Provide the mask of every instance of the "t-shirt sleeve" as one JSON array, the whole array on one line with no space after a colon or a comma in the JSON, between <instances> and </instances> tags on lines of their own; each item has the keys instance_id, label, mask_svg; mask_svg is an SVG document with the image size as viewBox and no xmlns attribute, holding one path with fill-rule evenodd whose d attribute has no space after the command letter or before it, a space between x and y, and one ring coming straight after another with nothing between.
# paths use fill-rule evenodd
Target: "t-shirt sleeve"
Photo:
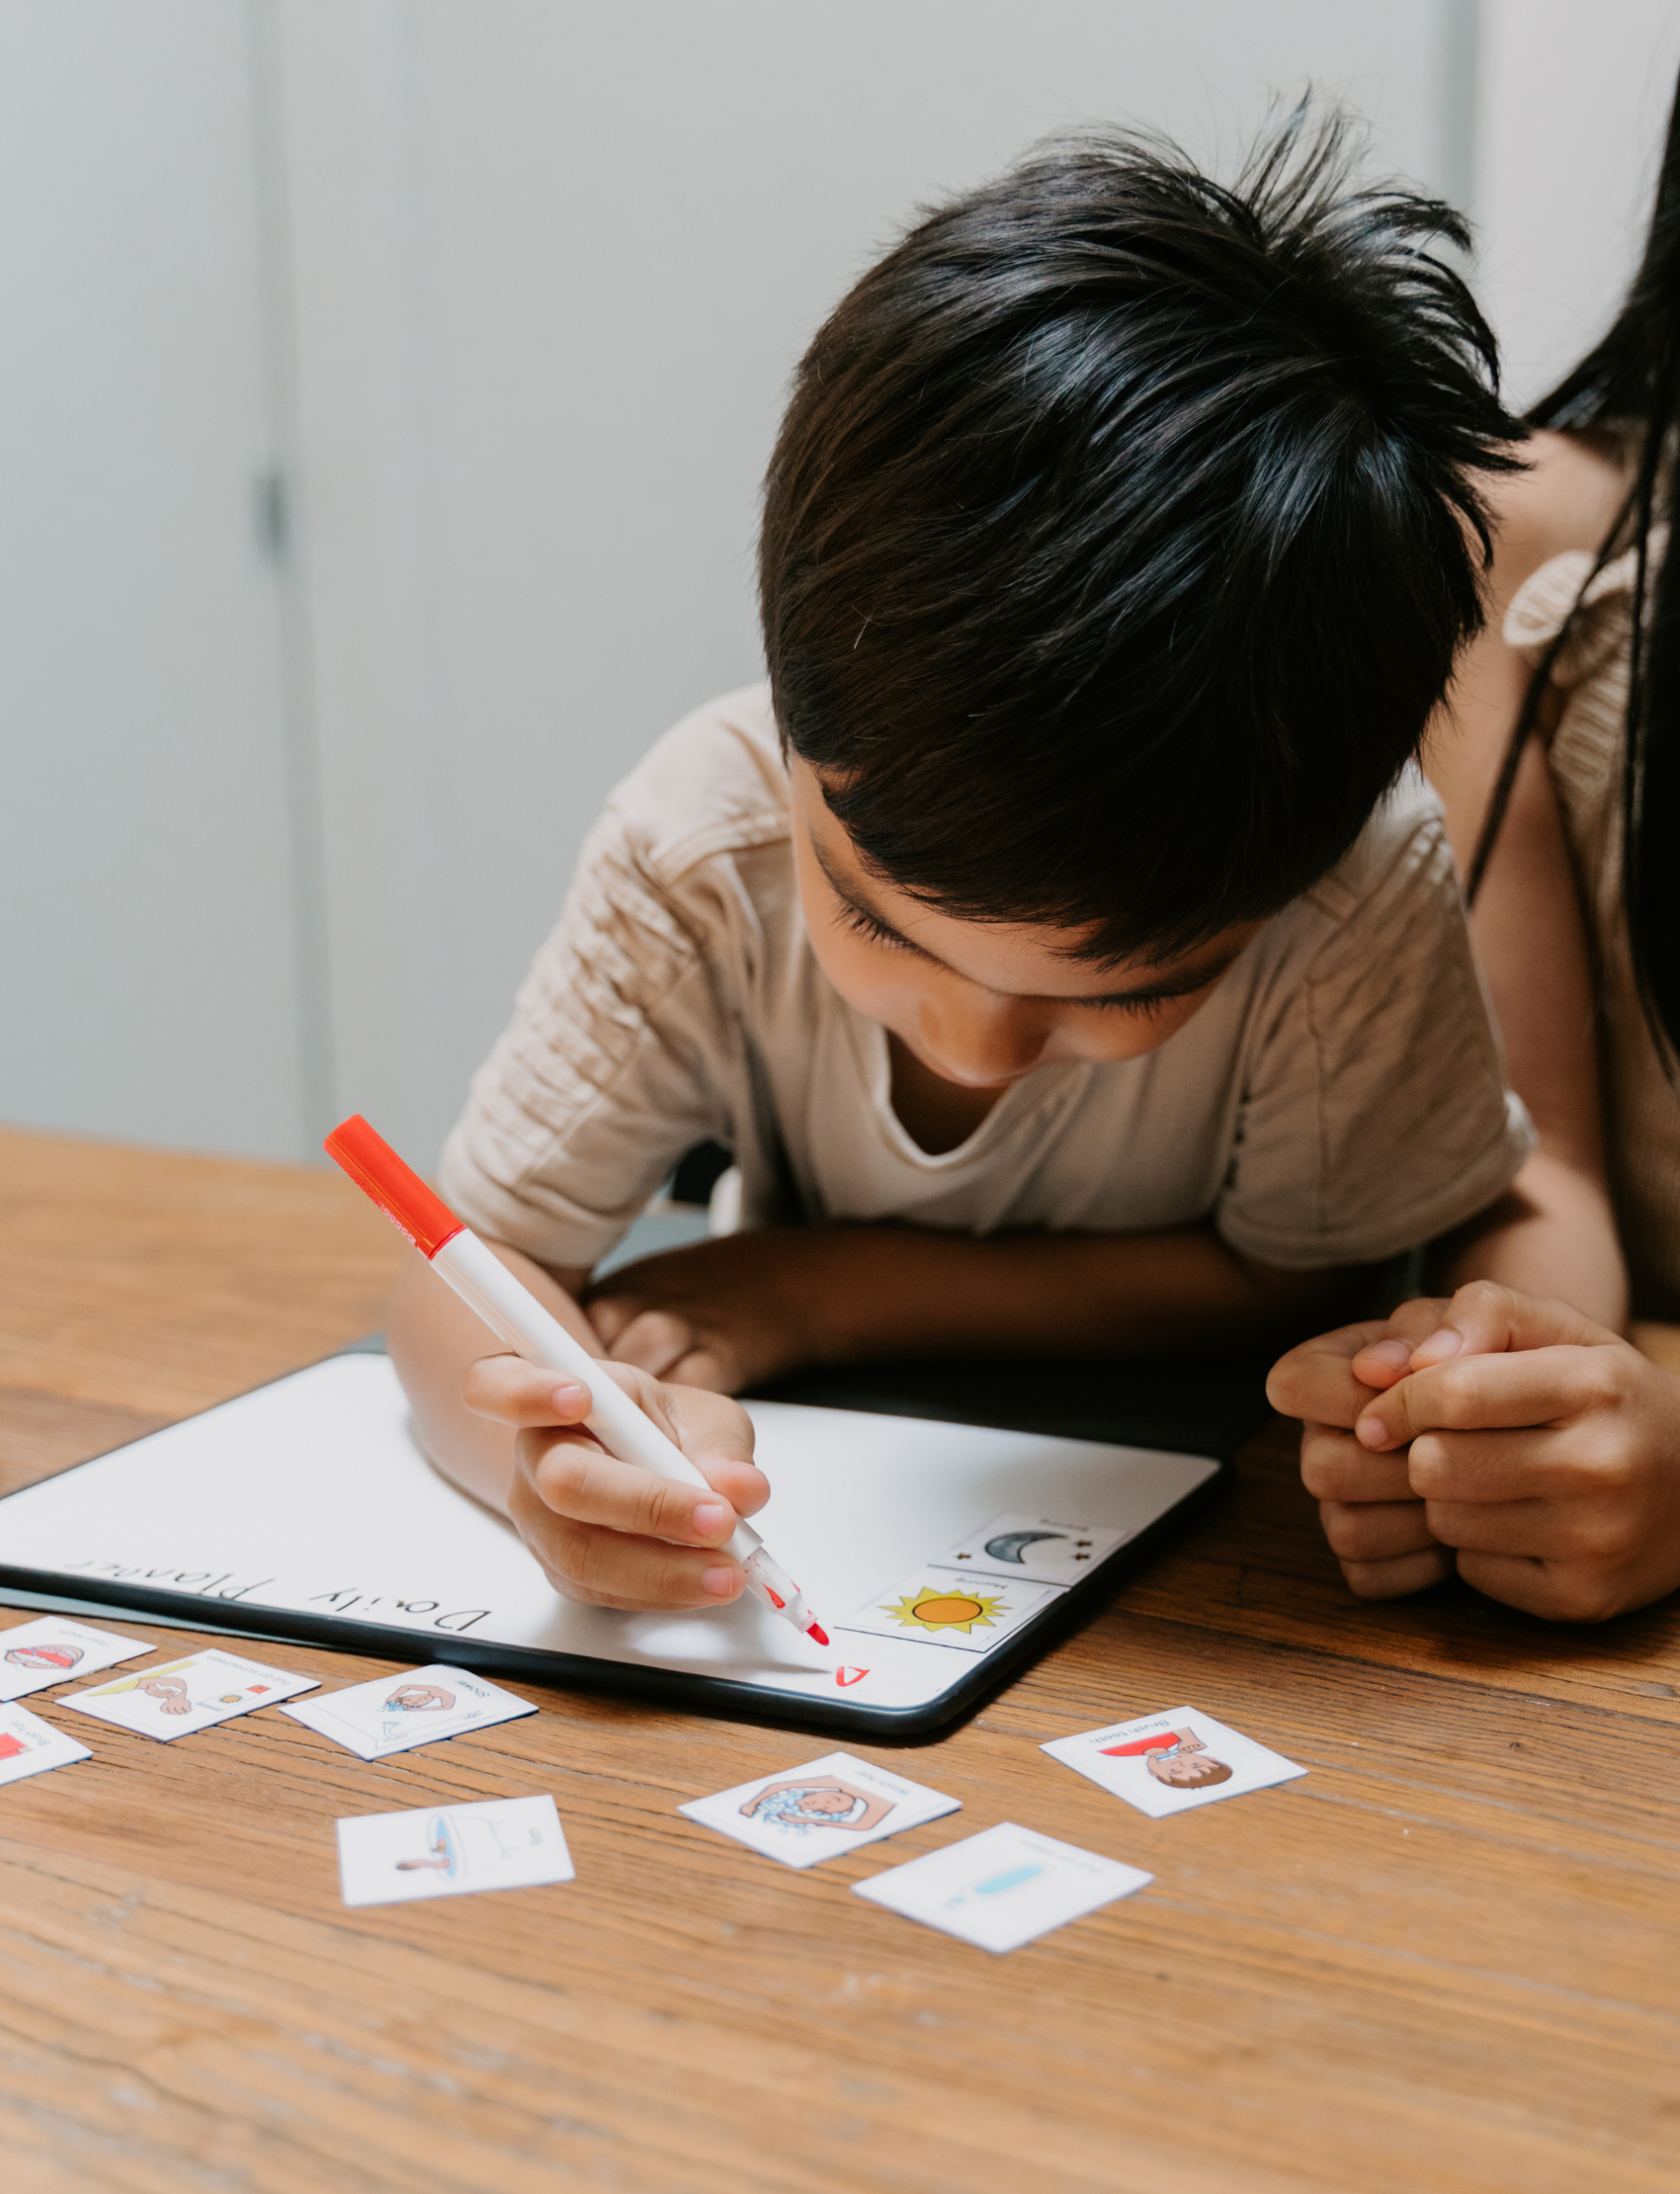
<instances>
[{"instance_id":1,"label":"t-shirt sleeve","mask_svg":"<svg viewBox=\"0 0 1680 2194\"><path fill-rule=\"evenodd\" d=\"M1237 1143L1214 1219L1220 1236L1245 1255L1285 1269L1375 1263L1428 1241L1473 1216L1504 1192L1533 1146L1533 1131L1519 1099L1507 1089L1500 1049L1473 955L1453 861L1435 798L1416 779L1397 796L1383 826L1285 919L1323 930L1299 979L1279 980L1251 1035Z\"/></svg>"},{"instance_id":2,"label":"t-shirt sleeve","mask_svg":"<svg viewBox=\"0 0 1680 2194\"><path fill-rule=\"evenodd\" d=\"M560 920L537 956L517 998L513 1019L472 1080L465 1111L447 1140L439 1175L444 1194L471 1225L553 1266L590 1268L614 1245L684 1151L711 1136L729 1140L731 1125L720 1066L731 1049L730 1018L719 989L718 945L727 896L703 861L674 884L657 874L628 817L611 805L586 840Z\"/></svg>"}]
</instances>

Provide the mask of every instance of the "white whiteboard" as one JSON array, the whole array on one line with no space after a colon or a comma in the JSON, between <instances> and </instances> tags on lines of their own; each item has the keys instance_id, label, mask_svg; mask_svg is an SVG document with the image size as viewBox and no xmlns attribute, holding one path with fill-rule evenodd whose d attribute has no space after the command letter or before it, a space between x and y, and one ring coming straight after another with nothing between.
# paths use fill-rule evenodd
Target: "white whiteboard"
<instances>
[{"instance_id":1,"label":"white whiteboard","mask_svg":"<svg viewBox=\"0 0 1680 2194\"><path fill-rule=\"evenodd\" d=\"M283 1633L287 1615L343 1625L348 1646L358 1630L412 1633L418 1654L494 1665L501 1647L727 1682L786 1699L923 1718L1079 1580L1218 1473L1212 1459L1037 1435L772 1402L749 1403L774 1497L757 1523L833 1637L828 1656L754 1602L680 1616L621 1614L559 1600L509 1526L439 1477L412 1442L404 1394L384 1356L336 1357L0 1501L0 1567L12 1583L122 1606L148 1592L192 1598L211 1624L260 1608Z\"/></svg>"}]
</instances>

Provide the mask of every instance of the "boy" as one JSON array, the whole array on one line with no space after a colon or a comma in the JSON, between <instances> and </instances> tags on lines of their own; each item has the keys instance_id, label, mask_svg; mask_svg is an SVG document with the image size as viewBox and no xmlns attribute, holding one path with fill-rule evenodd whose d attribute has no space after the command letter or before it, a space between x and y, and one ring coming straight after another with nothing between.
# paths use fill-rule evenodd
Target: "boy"
<instances>
[{"instance_id":1,"label":"boy","mask_svg":"<svg viewBox=\"0 0 1680 2194\"><path fill-rule=\"evenodd\" d=\"M1144 1756L1148 1775L1169 1787L1187 1789L1210 1787L1232 1779L1232 1769L1208 1752L1205 1742L1190 1730L1179 1730L1101 1748L1106 1757Z\"/></svg>"},{"instance_id":2,"label":"boy","mask_svg":"<svg viewBox=\"0 0 1680 2194\"><path fill-rule=\"evenodd\" d=\"M622 1467L576 1432L584 1392L486 1349L483 1328L419 1269L398 1290L390 1341L431 1454L460 1482L508 1510L558 1589L618 1608L717 1604L742 1588L719 1545L767 1496L743 1414L715 1397L800 1364L901 1354L1089 1356L1259 1343L1304 1329L1370 1266L1473 1215L1506 1189L1529 1145L1486 1021L1437 809L1409 762L1462 640L1479 625L1476 475L1506 468L1509 423L1490 390L1492 341L1461 283L1421 247L1457 217L1405 195L1350 192L1340 130L1296 117L1227 193L1159 147L1093 138L1049 151L924 220L844 298L803 361L768 475L760 569L769 687L725 697L679 724L620 789L585 847L569 900L445 1151L444 1193L687 1445L714 1497ZM722 1139L742 1167L749 1230L590 1280L590 1272L687 1146Z\"/></svg>"}]
</instances>

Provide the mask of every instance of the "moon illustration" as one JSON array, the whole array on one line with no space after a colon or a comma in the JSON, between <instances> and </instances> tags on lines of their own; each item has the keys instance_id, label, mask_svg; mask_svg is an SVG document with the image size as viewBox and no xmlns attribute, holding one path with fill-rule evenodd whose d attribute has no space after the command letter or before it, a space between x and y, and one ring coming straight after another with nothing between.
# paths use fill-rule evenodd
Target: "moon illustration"
<instances>
[{"instance_id":1,"label":"moon illustration","mask_svg":"<svg viewBox=\"0 0 1680 2194\"><path fill-rule=\"evenodd\" d=\"M1022 1564L1025 1559L1023 1550L1034 1543L1045 1540L1065 1540L1067 1534L1048 1531L1019 1531L1000 1535L985 1542L985 1553L994 1560Z\"/></svg>"}]
</instances>

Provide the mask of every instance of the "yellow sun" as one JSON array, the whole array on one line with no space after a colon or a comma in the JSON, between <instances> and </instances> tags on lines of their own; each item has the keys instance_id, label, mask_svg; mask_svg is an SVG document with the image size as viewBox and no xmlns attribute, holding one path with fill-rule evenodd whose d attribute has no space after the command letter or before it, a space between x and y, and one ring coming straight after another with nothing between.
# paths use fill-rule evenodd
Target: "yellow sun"
<instances>
[{"instance_id":1,"label":"yellow sun","mask_svg":"<svg viewBox=\"0 0 1680 2194\"><path fill-rule=\"evenodd\" d=\"M881 1610L905 1626L929 1631L960 1630L969 1635L977 1624L990 1627L999 1613L1006 1611L1002 1596L991 1596L925 1584L899 1601Z\"/></svg>"}]
</instances>

